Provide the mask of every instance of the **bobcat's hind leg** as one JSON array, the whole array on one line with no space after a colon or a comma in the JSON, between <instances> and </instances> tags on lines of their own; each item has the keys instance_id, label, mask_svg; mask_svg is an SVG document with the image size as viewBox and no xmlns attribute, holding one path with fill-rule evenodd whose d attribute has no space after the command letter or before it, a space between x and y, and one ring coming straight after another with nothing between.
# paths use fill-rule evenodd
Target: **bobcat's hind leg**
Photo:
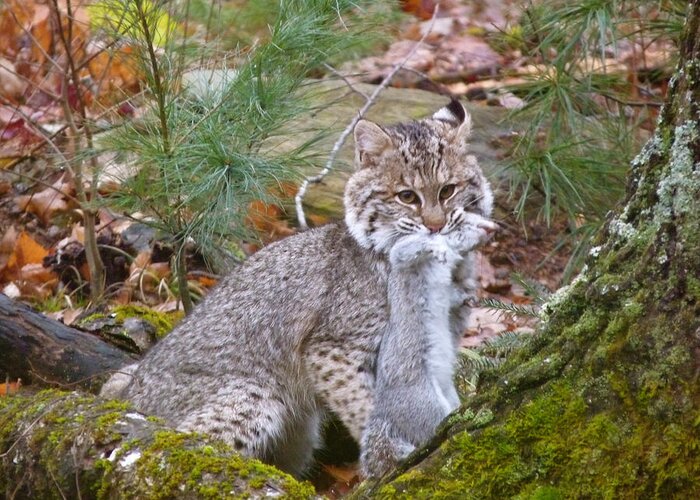
<instances>
[{"instance_id":1,"label":"bobcat's hind leg","mask_svg":"<svg viewBox=\"0 0 700 500\"><path fill-rule=\"evenodd\" d=\"M300 476L310 465L314 448L318 446L320 431L320 412L314 403L308 402L301 406L299 398L290 397L270 387L251 385L234 385L221 387L216 395L211 396L208 404L198 407L180 422L176 423L178 430L201 432L229 443L234 449L244 455L260 459L296 476Z\"/></svg>"},{"instance_id":2,"label":"bobcat's hind leg","mask_svg":"<svg viewBox=\"0 0 700 500\"><path fill-rule=\"evenodd\" d=\"M320 447L321 441L321 428L324 412L317 407L312 407L306 411L298 413L295 420L289 423L285 428L284 435L269 457L269 462L277 467L298 477L303 476L307 472L312 462L314 450Z\"/></svg>"}]
</instances>

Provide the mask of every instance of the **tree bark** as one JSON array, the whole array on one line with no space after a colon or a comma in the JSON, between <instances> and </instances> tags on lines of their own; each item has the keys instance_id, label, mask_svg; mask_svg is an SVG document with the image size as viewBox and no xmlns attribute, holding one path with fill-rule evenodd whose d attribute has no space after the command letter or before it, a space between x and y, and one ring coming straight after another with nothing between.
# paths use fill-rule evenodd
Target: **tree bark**
<instances>
[{"instance_id":1,"label":"tree bark","mask_svg":"<svg viewBox=\"0 0 700 500\"><path fill-rule=\"evenodd\" d=\"M135 358L103 341L97 336L68 327L37 312L25 305L11 300L0 293L0 377L4 380L8 376L12 381L21 378L24 383L41 382L50 382L62 384L72 384L72 387L95 391L110 373L128 363L134 362Z\"/></svg>"},{"instance_id":2,"label":"tree bark","mask_svg":"<svg viewBox=\"0 0 700 500\"><path fill-rule=\"evenodd\" d=\"M274 468L251 459L246 459L224 444L201 435L180 433L168 429L157 419L146 417L130 409L128 403L102 400L74 393L45 391L30 397L17 396L0 398L0 494L4 493L7 499L69 499L178 498L254 498L273 496L292 498L312 498L314 489L309 483L300 483Z\"/></svg>"},{"instance_id":3,"label":"tree bark","mask_svg":"<svg viewBox=\"0 0 700 500\"><path fill-rule=\"evenodd\" d=\"M435 439L386 478L357 490L356 497L457 498L532 498L698 498L700 491L700 36L700 1L691 1L680 49L680 61L654 135L632 164L625 201L605 225L584 270L571 286L558 292L545 309L542 328L525 349L497 371L486 374L477 394L443 425Z\"/></svg>"}]
</instances>

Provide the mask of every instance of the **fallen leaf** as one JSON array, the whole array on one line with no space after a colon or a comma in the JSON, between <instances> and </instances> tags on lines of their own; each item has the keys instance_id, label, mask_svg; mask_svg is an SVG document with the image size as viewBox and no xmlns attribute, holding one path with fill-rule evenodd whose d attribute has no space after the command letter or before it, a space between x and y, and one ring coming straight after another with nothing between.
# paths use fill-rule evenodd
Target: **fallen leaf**
<instances>
[{"instance_id":1,"label":"fallen leaf","mask_svg":"<svg viewBox=\"0 0 700 500\"><path fill-rule=\"evenodd\" d=\"M344 467L328 464L323 464L323 470L336 480L345 482L349 483L358 478L358 472L356 467Z\"/></svg>"},{"instance_id":2,"label":"fallen leaf","mask_svg":"<svg viewBox=\"0 0 700 500\"><path fill-rule=\"evenodd\" d=\"M80 307L75 309L67 309L63 311L63 317L62 322L67 326L71 326L76 320L84 311L84 308Z\"/></svg>"},{"instance_id":3,"label":"fallen leaf","mask_svg":"<svg viewBox=\"0 0 700 500\"><path fill-rule=\"evenodd\" d=\"M435 9L436 3L432 0L401 0L401 7L403 11L412 14L420 19L427 20L431 18Z\"/></svg>"},{"instance_id":4,"label":"fallen leaf","mask_svg":"<svg viewBox=\"0 0 700 500\"><path fill-rule=\"evenodd\" d=\"M2 293L11 299L16 299L21 297L21 292L18 286L14 283L10 283L3 287Z\"/></svg>"},{"instance_id":5,"label":"fallen leaf","mask_svg":"<svg viewBox=\"0 0 700 500\"><path fill-rule=\"evenodd\" d=\"M180 300L170 300L165 302L164 302L151 308L155 311L165 313L179 311L183 310L179 301Z\"/></svg>"},{"instance_id":6,"label":"fallen leaf","mask_svg":"<svg viewBox=\"0 0 700 500\"><path fill-rule=\"evenodd\" d=\"M49 252L32 238L29 234L24 231L19 234L15 242L12 251L2 271L0 278L4 278L4 281L13 281L20 278L23 267L29 264L41 264ZM2 247L9 244L12 239L11 233L7 241L3 237Z\"/></svg>"},{"instance_id":7,"label":"fallen leaf","mask_svg":"<svg viewBox=\"0 0 700 500\"><path fill-rule=\"evenodd\" d=\"M72 192L72 185L68 182L64 182L62 177L50 187L36 193L18 196L14 198L15 203L19 209L34 214L42 221L44 225L48 226L51 218L55 213L67 211L69 207L67 198Z\"/></svg>"},{"instance_id":8,"label":"fallen leaf","mask_svg":"<svg viewBox=\"0 0 700 500\"><path fill-rule=\"evenodd\" d=\"M284 215L284 210L279 206L265 202L261 200L257 200L250 203L247 216L247 222L257 231L263 235L265 240L270 241L278 239L295 233L294 229L290 228L287 221L283 219Z\"/></svg>"},{"instance_id":9,"label":"fallen leaf","mask_svg":"<svg viewBox=\"0 0 700 500\"><path fill-rule=\"evenodd\" d=\"M23 266L15 283L20 292L22 298L33 298L41 300L45 300L53 294L58 284L58 276L49 269L44 268L42 264L28 264Z\"/></svg>"},{"instance_id":10,"label":"fallen leaf","mask_svg":"<svg viewBox=\"0 0 700 500\"><path fill-rule=\"evenodd\" d=\"M18 234L14 226L10 226L0 240L0 279L7 264L14 252L18 237Z\"/></svg>"},{"instance_id":11,"label":"fallen leaf","mask_svg":"<svg viewBox=\"0 0 700 500\"><path fill-rule=\"evenodd\" d=\"M19 377L15 382L10 382L0 383L0 396L5 396L18 393L22 385L22 381Z\"/></svg>"},{"instance_id":12,"label":"fallen leaf","mask_svg":"<svg viewBox=\"0 0 700 500\"><path fill-rule=\"evenodd\" d=\"M1 95L15 102L22 96L26 89L27 83L18 76L14 63L0 56L0 95Z\"/></svg>"}]
</instances>

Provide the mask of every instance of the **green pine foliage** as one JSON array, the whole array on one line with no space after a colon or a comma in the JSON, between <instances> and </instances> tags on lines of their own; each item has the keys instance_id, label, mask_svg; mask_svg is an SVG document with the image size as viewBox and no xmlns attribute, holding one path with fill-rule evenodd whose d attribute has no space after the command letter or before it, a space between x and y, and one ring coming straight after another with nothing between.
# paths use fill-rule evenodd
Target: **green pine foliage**
<instances>
[{"instance_id":1,"label":"green pine foliage","mask_svg":"<svg viewBox=\"0 0 700 500\"><path fill-rule=\"evenodd\" d=\"M566 271L566 279L570 278L588 252L587 243L624 192L624 178L630 162L649 134L640 124L653 118L653 111L657 109L663 97L650 94L651 85L637 85L616 65L615 57L623 44L638 43L640 47L652 41L665 40L675 42L680 32L687 3L679 0L639 0L632 2L601 0L557 0L530 2L518 25L500 34L497 44L519 49L538 69L525 83L513 86L511 90L523 98L525 105L513 115L529 125L514 143L509 170L511 180L510 191L518 216L523 219L533 215L533 210L548 223L558 214L566 216L570 222L569 240L575 244L572 259ZM666 68L659 69L668 76L674 62L670 56Z\"/></svg>"},{"instance_id":2,"label":"green pine foliage","mask_svg":"<svg viewBox=\"0 0 700 500\"><path fill-rule=\"evenodd\" d=\"M299 125L299 117L318 104L307 81L325 62L342 56L363 40L362 3L345 0L291 0L275 3L274 22L268 26L269 36L249 46L240 45L231 53L211 51L217 44L190 36L182 20L199 5L182 4L183 12L164 12L169 3L151 3L144 0L112 0L110 21L112 36L127 36L137 47L136 53L146 82L146 114L141 120L126 122L114 129L102 143L107 151L127 152L120 160L136 167L109 201L130 213L138 212L146 215L146 222L173 237L177 251L178 288L187 310L185 247L191 241L207 253L230 249L233 241L252 237L244 222L252 200L272 201L284 182L298 180L301 169L317 164L320 160L308 149L323 133L319 130L300 145L284 140L291 130L298 132L314 131L314 124ZM208 66L200 63L213 57L216 62Z\"/></svg>"}]
</instances>

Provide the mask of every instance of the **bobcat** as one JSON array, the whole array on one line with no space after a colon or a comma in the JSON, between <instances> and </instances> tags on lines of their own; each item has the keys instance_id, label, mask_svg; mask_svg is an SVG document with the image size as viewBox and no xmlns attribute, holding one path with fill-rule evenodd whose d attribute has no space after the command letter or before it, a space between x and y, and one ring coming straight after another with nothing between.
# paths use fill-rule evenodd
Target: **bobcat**
<instances>
[{"instance_id":1,"label":"bobcat","mask_svg":"<svg viewBox=\"0 0 700 500\"><path fill-rule=\"evenodd\" d=\"M378 351L391 325L397 325L383 349L384 371L408 374L415 365L405 364L403 354L385 352L401 345L400 317L407 307L396 308L396 304L416 300L416 292L402 299L400 289L392 290L392 267L391 250L405 239L442 239L451 258L447 278L434 285L449 293L450 306L440 313L449 324L449 355L454 359L454 340L462 333L468 310L465 302L474 291L470 250L476 245L463 234L475 234L480 242L495 226L488 220L492 207L492 193L474 157L468 155L466 142L472 123L462 104L454 101L427 119L386 128L362 119L355 128L356 170L344 189L345 221L303 232L261 249L221 282L213 292L140 362L111 377L101 394L131 400L138 410L161 417L180 430L203 432L222 439L244 454L256 457L300 476L311 462L313 450L319 446L321 425L328 411L335 412L357 442L361 442L374 401ZM451 380L452 366L449 361L441 377L450 405L439 413L441 418L458 403ZM392 408L394 398L407 396L382 391L382 408ZM401 440L416 445L414 436L400 436ZM429 279L422 285L425 291L432 287ZM410 244L404 257L411 260Z\"/></svg>"}]
</instances>

